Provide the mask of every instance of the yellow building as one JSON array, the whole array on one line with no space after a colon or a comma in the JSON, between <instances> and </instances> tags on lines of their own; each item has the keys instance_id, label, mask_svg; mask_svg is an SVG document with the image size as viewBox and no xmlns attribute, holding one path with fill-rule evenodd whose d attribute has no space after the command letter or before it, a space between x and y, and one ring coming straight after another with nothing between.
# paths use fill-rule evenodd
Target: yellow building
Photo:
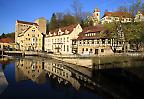
<instances>
[{"instance_id":1,"label":"yellow building","mask_svg":"<svg viewBox=\"0 0 144 99\"><path fill-rule=\"evenodd\" d=\"M14 40L8 37L6 38L4 38L0 39L0 48L4 50L12 50L16 48L16 44L15 44Z\"/></svg>"},{"instance_id":2,"label":"yellow building","mask_svg":"<svg viewBox=\"0 0 144 99\"><path fill-rule=\"evenodd\" d=\"M16 81L29 80L33 80L31 81L35 82L39 84L40 83L44 83L46 78L45 79L44 67L43 63L37 59L34 60L30 59L21 59L18 61L16 61L15 66L16 66L15 69L16 77Z\"/></svg>"},{"instance_id":3,"label":"yellow building","mask_svg":"<svg viewBox=\"0 0 144 99\"><path fill-rule=\"evenodd\" d=\"M34 21L36 22L31 22L21 21L17 20L16 23L15 39L15 43L18 45L18 49L25 51L26 50L41 51L43 46L43 35L41 34L46 34L46 19L44 18L39 18Z\"/></svg>"},{"instance_id":4,"label":"yellow building","mask_svg":"<svg viewBox=\"0 0 144 99\"><path fill-rule=\"evenodd\" d=\"M29 28L20 34L19 34L17 39L18 41L20 50L24 51L28 50L26 51L42 51L42 42L43 36L41 32L40 34L40 31L35 27L37 26L33 26Z\"/></svg>"},{"instance_id":5,"label":"yellow building","mask_svg":"<svg viewBox=\"0 0 144 99\"><path fill-rule=\"evenodd\" d=\"M46 37L45 40L45 46L44 44L45 48L45 51L50 52L51 52L51 51L55 53L68 54L72 54L72 39L76 39L78 36L81 31L82 33L82 29L80 25L79 24L75 24L73 25L72 25L65 27L54 30L49 32Z\"/></svg>"},{"instance_id":6,"label":"yellow building","mask_svg":"<svg viewBox=\"0 0 144 99\"><path fill-rule=\"evenodd\" d=\"M126 12L105 12L104 16L101 18L101 22L102 24L114 22L122 22L123 23L132 22L132 19L133 17L130 13Z\"/></svg>"}]
</instances>

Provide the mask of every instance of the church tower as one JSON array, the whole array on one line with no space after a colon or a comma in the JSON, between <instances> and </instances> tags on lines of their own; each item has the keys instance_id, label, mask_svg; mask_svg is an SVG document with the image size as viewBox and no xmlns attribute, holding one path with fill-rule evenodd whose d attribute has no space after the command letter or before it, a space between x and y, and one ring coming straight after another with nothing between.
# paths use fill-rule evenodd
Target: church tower
<instances>
[{"instance_id":1,"label":"church tower","mask_svg":"<svg viewBox=\"0 0 144 99\"><path fill-rule=\"evenodd\" d=\"M97 22L100 23L100 10L97 8L96 8L93 13L94 20L95 19L97 19Z\"/></svg>"}]
</instances>

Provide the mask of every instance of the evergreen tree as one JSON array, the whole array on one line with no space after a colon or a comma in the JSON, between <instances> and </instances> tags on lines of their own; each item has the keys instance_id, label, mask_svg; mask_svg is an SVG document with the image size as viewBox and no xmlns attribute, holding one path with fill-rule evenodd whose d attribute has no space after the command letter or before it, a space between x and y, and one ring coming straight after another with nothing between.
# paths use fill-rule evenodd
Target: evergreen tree
<instances>
[{"instance_id":1,"label":"evergreen tree","mask_svg":"<svg viewBox=\"0 0 144 99\"><path fill-rule=\"evenodd\" d=\"M53 13L50 21L49 28L51 30L53 30L59 27L58 25L58 21L55 13Z\"/></svg>"},{"instance_id":2,"label":"evergreen tree","mask_svg":"<svg viewBox=\"0 0 144 99\"><path fill-rule=\"evenodd\" d=\"M46 33L50 32L49 31L49 24L50 26L49 20L47 20L46 27Z\"/></svg>"}]
</instances>

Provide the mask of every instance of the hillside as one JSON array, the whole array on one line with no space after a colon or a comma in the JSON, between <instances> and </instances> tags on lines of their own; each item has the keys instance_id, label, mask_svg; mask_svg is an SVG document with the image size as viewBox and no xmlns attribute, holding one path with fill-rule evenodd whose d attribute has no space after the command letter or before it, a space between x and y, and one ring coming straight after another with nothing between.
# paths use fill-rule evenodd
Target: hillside
<instances>
[{"instance_id":1,"label":"hillside","mask_svg":"<svg viewBox=\"0 0 144 99\"><path fill-rule=\"evenodd\" d=\"M0 38L4 38L8 37L14 40L15 38L15 32L10 33L5 34L3 33L0 37Z\"/></svg>"}]
</instances>

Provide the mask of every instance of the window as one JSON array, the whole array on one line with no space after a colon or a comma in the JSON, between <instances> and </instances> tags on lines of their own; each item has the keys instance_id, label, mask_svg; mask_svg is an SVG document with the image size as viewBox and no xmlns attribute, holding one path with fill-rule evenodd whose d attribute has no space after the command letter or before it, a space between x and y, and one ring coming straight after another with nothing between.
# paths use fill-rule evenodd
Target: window
<instances>
[{"instance_id":1,"label":"window","mask_svg":"<svg viewBox=\"0 0 144 99\"><path fill-rule=\"evenodd\" d=\"M97 44L99 44L99 38L97 41Z\"/></svg>"},{"instance_id":2,"label":"window","mask_svg":"<svg viewBox=\"0 0 144 99\"><path fill-rule=\"evenodd\" d=\"M64 46L64 52L65 50L65 44Z\"/></svg>"},{"instance_id":3,"label":"window","mask_svg":"<svg viewBox=\"0 0 144 99\"><path fill-rule=\"evenodd\" d=\"M81 44L81 41L79 41L79 44Z\"/></svg>"},{"instance_id":4,"label":"window","mask_svg":"<svg viewBox=\"0 0 144 99\"><path fill-rule=\"evenodd\" d=\"M109 38L108 40L108 44L111 44L111 40Z\"/></svg>"},{"instance_id":5,"label":"window","mask_svg":"<svg viewBox=\"0 0 144 99\"><path fill-rule=\"evenodd\" d=\"M85 44L85 41L83 41L83 44Z\"/></svg>"},{"instance_id":6,"label":"window","mask_svg":"<svg viewBox=\"0 0 144 99\"><path fill-rule=\"evenodd\" d=\"M29 37L29 34L28 35Z\"/></svg>"},{"instance_id":7,"label":"window","mask_svg":"<svg viewBox=\"0 0 144 99\"><path fill-rule=\"evenodd\" d=\"M88 51L88 48L86 48L86 51Z\"/></svg>"},{"instance_id":8,"label":"window","mask_svg":"<svg viewBox=\"0 0 144 99\"><path fill-rule=\"evenodd\" d=\"M67 37L67 42L69 42L69 37Z\"/></svg>"},{"instance_id":9,"label":"window","mask_svg":"<svg viewBox=\"0 0 144 99\"><path fill-rule=\"evenodd\" d=\"M35 32L35 30L32 30L32 32Z\"/></svg>"},{"instance_id":10,"label":"window","mask_svg":"<svg viewBox=\"0 0 144 99\"><path fill-rule=\"evenodd\" d=\"M84 48L82 50L84 53Z\"/></svg>"},{"instance_id":11,"label":"window","mask_svg":"<svg viewBox=\"0 0 144 99\"><path fill-rule=\"evenodd\" d=\"M39 33L38 36L39 38Z\"/></svg>"},{"instance_id":12,"label":"window","mask_svg":"<svg viewBox=\"0 0 144 99\"><path fill-rule=\"evenodd\" d=\"M64 37L64 41L65 43L65 39Z\"/></svg>"},{"instance_id":13,"label":"window","mask_svg":"<svg viewBox=\"0 0 144 99\"><path fill-rule=\"evenodd\" d=\"M102 44L105 44L105 39L102 39Z\"/></svg>"},{"instance_id":14,"label":"window","mask_svg":"<svg viewBox=\"0 0 144 99\"><path fill-rule=\"evenodd\" d=\"M101 52L104 52L104 49L101 49Z\"/></svg>"},{"instance_id":15,"label":"window","mask_svg":"<svg viewBox=\"0 0 144 99\"><path fill-rule=\"evenodd\" d=\"M69 50L69 46L67 44L67 53Z\"/></svg>"},{"instance_id":16,"label":"window","mask_svg":"<svg viewBox=\"0 0 144 99\"><path fill-rule=\"evenodd\" d=\"M94 44L94 40L92 40L92 44Z\"/></svg>"},{"instance_id":17,"label":"window","mask_svg":"<svg viewBox=\"0 0 144 99\"><path fill-rule=\"evenodd\" d=\"M89 40L87 40L87 44L89 44Z\"/></svg>"},{"instance_id":18,"label":"window","mask_svg":"<svg viewBox=\"0 0 144 99\"><path fill-rule=\"evenodd\" d=\"M90 52L92 52L92 49L90 49Z\"/></svg>"}]
</instances>

